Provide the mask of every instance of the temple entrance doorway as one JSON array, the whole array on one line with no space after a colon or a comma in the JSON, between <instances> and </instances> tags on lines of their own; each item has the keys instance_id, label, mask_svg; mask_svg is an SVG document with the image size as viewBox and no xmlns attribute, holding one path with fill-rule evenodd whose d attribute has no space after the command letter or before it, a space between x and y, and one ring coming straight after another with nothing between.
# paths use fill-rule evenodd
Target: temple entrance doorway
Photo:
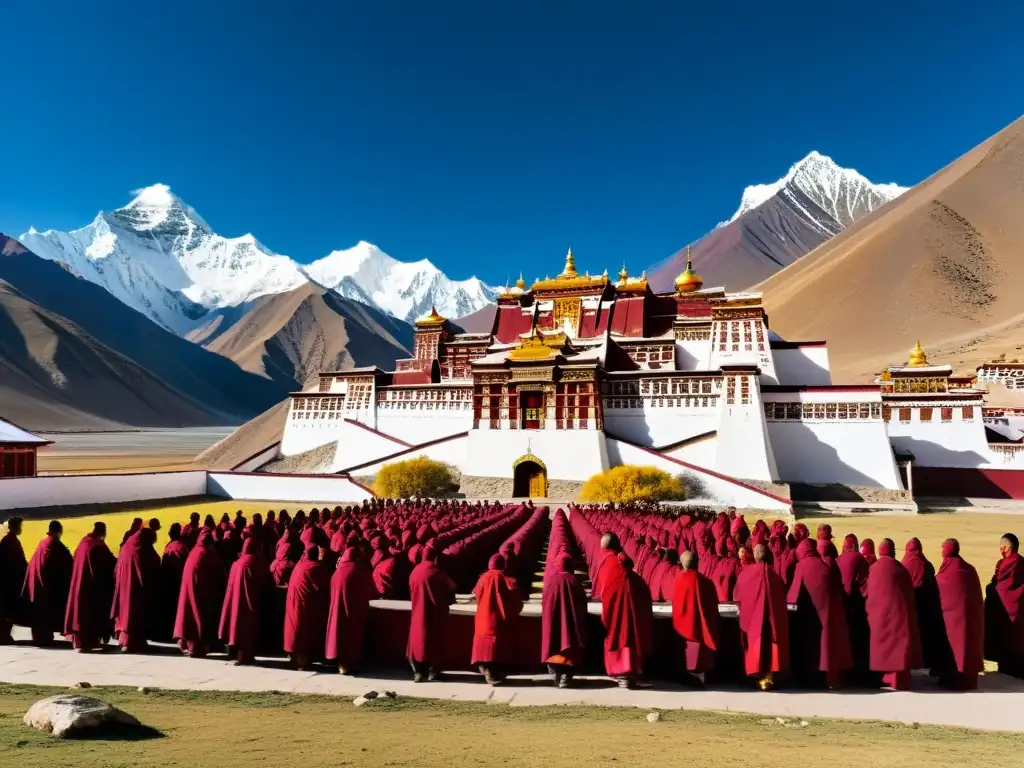
<instances>
[{"instance_id":1,"label":"temple entrance doorway","mask_svg":"<svg viewBox=\"0 0 1024 768\"><path fill-rule=\"evenodd\" d=\"M519 498L547 498L547 471L545 465L536 456L528 455L517 459L513 466L514 476L513 496Z\"/></svg>"}]
</instances>

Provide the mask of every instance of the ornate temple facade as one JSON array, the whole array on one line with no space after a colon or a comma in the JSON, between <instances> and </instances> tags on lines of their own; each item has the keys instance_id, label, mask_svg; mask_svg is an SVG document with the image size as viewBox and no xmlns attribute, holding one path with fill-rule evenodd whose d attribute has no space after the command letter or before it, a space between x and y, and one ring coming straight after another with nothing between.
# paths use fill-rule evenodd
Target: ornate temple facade
<instances>
[{"instance_id":1,"label":"ornate temple facade","mask_svg":"<svg viewBox=\"0 0 1024 768\"><path fill-rule=\"evenodd\" d=\"M694 478L710 500L751 507L789 504L775 486L784 483L840 484L902 490L912 486L922 467L1002 471L1019 465L991 444L982 417L984 392L953 376L951 367L931 365L918 344L906 364L889 367L873 384L833 384L825 341L784 341L770 330L760 293L729 293L722 287L705 287L689 262L670 293L654 293L643 276L579 273L571 249L558 276L507 287L498 297L490 332L468 333L434 311L416 321L413 357L399 362L393 372L371 368L321 372L317 386L293 394L279 453L287 457L334 444L333 457L325 470L370 478L387 462L423 455L449 463L460 470L464 484L520 496L570 495L591 475L621 464L651 465Z\"/></svg>"}]
</instances>

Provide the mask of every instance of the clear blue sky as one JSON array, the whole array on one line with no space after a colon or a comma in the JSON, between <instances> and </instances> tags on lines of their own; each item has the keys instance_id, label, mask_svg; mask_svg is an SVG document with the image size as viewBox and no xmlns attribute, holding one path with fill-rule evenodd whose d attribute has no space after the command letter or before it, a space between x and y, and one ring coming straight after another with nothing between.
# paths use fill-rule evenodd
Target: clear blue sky
<instances>
[{"instance_id":1,"label":"clear blue sky","mask_svg":"<svg viewBox=\"0 0 1024 768\"><path fill-rule=\"evenodd\" d=\"M657 261L733 213L745 184L773 181L812 148L877 180L914 184L1022 113L1024 2L972 3L912 0L860 3L494 0L245 1L5 0L0 88L6 114L0 122L0 229L16 236L28 227L72 229L129 200L129 189L166 182L225 236L252 232L270 248L306 262L365 238L401 259L429 258L452 275L499 282L523 269L528 279L556 269L570 241L581 269L616 269L624 259L637 269Z\"/></svg>"}]
</instances>

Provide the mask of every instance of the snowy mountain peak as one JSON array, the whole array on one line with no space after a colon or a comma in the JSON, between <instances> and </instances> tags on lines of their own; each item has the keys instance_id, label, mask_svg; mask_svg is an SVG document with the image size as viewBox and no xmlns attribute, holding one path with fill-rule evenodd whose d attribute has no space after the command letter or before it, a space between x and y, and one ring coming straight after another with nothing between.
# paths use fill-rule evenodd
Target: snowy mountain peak
<instances>
[{"instance_id":1,"label":"snowy mountain peak","mask_svg":"<svg viewBox=\"0 0 1024 768\"><path fill-rule=\"evenodd\" d=\"M812 150L808 155L793 165L785 175L773 183L748 186L743 193L740 206L731 218L718 226L724 226L764 203L775 195L781 193L789 197L807 197L831 216L843 227L848 226L865 207L870 211L903 193L908 189L896 184L874 184L856 170L840 167L831 157Z\"/></svg>"},{"instance_id":2,"label":"snowy mountain peak","mask_svg":"<svg viewBox=\"0 0 1024 768\"><path fill-rule=\"evenodd\" d=\"M470 314L494 299L497 292L478 280L452 281L427 260L409 263L396 260L369 242L361 241L351 248L335 252L305 267L264 247L252 233L230 238L216 234L193 208L176 196L166 184L158 183L134 191L130 203L109 213L101 211L88 226L68 232L30 228L20 239L39 256L65 265L169 330L184 336L212 310L244 304L259 297L290 291L312 280L357 301L377 306L400 319L411 320L434 304L447 316L454 318Z\"/></svg>"}]
</instances>

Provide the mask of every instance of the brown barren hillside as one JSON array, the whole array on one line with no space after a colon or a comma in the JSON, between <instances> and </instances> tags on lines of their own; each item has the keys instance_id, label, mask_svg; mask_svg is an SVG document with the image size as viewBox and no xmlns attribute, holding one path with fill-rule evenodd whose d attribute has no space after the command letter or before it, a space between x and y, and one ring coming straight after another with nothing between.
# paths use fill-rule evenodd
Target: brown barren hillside
<instances>
[{"instance_id":1,"label":"brown barren hillside","mask_svg":"<svg viewBox=\"0 0 1024 768\"><path fill-rule=\"evenodd\" d=\"M241 426L229 435L195 457L194 462L197 466L209 469L230 470L252 456L280 441L286 424L289 403L286 399Z\"/></svg>"},{"instance_id":2,"label":"brown barren hillside","mask_svg":"<svg viewBox=\"0 0 1024 768\"><path fill-rule=\"evenodd\" d=\"M952 364L957 371L966 372L1003 351L1013 358L1024 343L1024 124L1023 117L926 180L759 285L773 329L789 340L827 339L834 381L865 381L889 363L902 362L918 338L932 361Z\"/></svg>"},{"instance_id":3,"label":"brown barren hillside","mask_svg":"<svg viewBox=\"0 0 1024 768\"><path fill-rule=\"evenodd\" d=\"M374 365L389 371L396 360L408 356L411 345L411 327L374 308L346 299L313 284L306 284L288 292L259 298L245 307L226 310L189 335L189 339L232 360L245 370L259 373L292 389L303 385L320 371Z\"/></svg>"}]
</instances>

